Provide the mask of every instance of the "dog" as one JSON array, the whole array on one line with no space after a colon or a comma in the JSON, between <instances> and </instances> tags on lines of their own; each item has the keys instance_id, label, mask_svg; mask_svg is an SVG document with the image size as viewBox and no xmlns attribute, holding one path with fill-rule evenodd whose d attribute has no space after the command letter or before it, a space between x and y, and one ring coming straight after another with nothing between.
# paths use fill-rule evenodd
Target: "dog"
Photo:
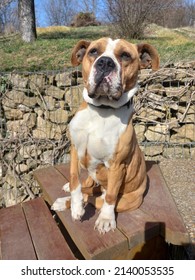
<instances>
[{"instance_id":1,"label":"dog","mask_svg":"<svg viewBox=\"0 0 195 280\"><path fill-rule=\"evenodd\" d=\"M136 45L122 39L102 38L91 42L83 40L79 41L73 49L71 57L71 62L73 66L77 66L82 63L82 73L84 85L83 95L84 101L71 121L69 126L71 141L70 182L62 188L66 191L70 191L70 197L59 198L53 203L52 210L61 211L71 207L71 213L73 220L80 220L85 212L84 203L91 202L100 212L94 227L101 233L105 233L116 228L116 212L120 212L137 209L141 205L146 188L147 178L145 162L143 154L140 149L137 142L135 132L132 124L133 108L133 96L138 90L137 82L139 70L143 68L151 68L156 71L159 67L159 56L157 50L152 46L145 43ZM82 183L80 180L80 168L85 168L88 172L88 178Z\"/></svg>"}]
</instances>

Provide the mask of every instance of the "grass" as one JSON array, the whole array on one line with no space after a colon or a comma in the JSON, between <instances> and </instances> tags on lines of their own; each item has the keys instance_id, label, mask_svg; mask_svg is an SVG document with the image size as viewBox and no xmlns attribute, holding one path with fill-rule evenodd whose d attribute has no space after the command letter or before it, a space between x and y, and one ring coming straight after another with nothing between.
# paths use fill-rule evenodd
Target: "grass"
<instances>
[{"instance_id":1,"label":"grass","mask_svg":"<svg viewBox=\"0 0 195 280\"><path fill-rule=\"evenodd\" d=\"M161 28L157 27L156 31L154 31L154 35L155 35L154 39L155 45L158 50L160 54L162 63L177 62L181 61L186 61L195 60L195 51L194 53L195 45L195 33L192 28L188 28L189 32L186 30L184 33L182 29L173 29ZM150 36L148 42L152 43L152 41L150 41ZM193 31L194 37L191 36Z\"/></svg>"},{"instance_id":2,"label":"grass","mask_svg":"<svg viewBox=\"0 0 195 280\"><path fill-rule=\"evenodd\" d=\"M63 69L65 67L70 67L70 54L72 48L78 40L82 39L93 40L105 36L110 36L110 31L107 26L75 28L59 26L57 27L37 28L38 38L34 43L30 44L22 42L19 36L12 36L5 38L0 37L0 72L9 71L28 71L51 70ZM142 41L145 41L155 46L159 52L161 59L161 63L162 65L168 62L176 62L181 60L184 61L195 60L194 50L195 48L195 42L194 38L195 34L191 28L171 30L154 25L152 25L147 28L145 38L142 40L129 40L134 43L138 43Z\"/></svg>"}]
</instances>

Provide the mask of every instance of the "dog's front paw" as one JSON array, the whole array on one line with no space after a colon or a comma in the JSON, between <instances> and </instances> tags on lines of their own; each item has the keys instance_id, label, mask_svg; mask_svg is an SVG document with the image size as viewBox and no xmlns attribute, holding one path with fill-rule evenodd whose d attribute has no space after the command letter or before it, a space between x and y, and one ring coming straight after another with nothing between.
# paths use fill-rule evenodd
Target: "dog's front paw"
<instances>
[{"instance_id":1,"label":"dog's front paw","mask_svg":"<svg viewBox=\"0 0 195 280\"><path fill-rule=\"evenodd\" d=\"M64 190L66 192L70 192L70 186L69 182L67 183L64 185L63 184L62 190Z\"/></svg>"},{"instance_id":2,"label":"dog's front paw","mask_svg":"<svg viewBox=\"0 0 195 280\"><path fill-rule=\"evenodd\" d=\"M56 200L51 207L52 210L57 211L63 211L68 208L69 208L71 197L69 196L67 197L57 198Z\"/></svg>"},{"instance_id":3,"label":"dog's front paw","mask_svg":"<svg viewBox=\"0 0 195 280\"><path fill-rule=\"evenodd\" d=\"M100 212L100 214L98 218L95 223L95 227L94 228L98 230L100 234L105 234L105 233L110 231L110 230L114 231L116 228L116 224L115 217L108 218L107 216L107 218L102 216Z\"/></svg>"},{"instance_id":4,"label":"dog's front paw","mask_svg":"<svg viewBox=\"0 0 195 280\"><path fill-rule=\"evenodd\" d=\"M80 220L83 215L84 215L85 211L83 205L83 196L81 190L81 184L80 184L72 191L71 192L71 211L72 219L75 220Z\"/></svg>"},{"instance_id":5,"label":"dog's front paw","mask_svg":"<svg viewBox=\"0 0 195 280\"><path fill-rule=\"evenodd\" d=\"M72 202L71 207L71 211L72 219L75 220L80 220L84 214L85 212L83 205L83 203L75 203L73 204Z\"/></svg>"},{"instance_id":6,"label":"dog's front paw","mask_svg":"<svg viewBox=\"0 0 195 280\"><path fill-rule=\"evenodd\" d=\"M106 202L104 202L103 207L102 205L101 211L98 218L95 223L95 227L93 227L99 231L99 233L103 234L110 231L110 230L114 231L116 227L115 213L114 208L115 210L115 205L111 205Z\"/></svg>"}]
</instances>

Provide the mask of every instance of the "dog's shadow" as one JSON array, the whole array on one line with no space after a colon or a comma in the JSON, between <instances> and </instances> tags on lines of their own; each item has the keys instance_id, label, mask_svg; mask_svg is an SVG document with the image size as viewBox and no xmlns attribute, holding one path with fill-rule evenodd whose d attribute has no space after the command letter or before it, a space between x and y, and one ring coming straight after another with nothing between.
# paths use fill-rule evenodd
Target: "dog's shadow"
<instances>
[{"instance_id":1,"label":"dog's shadow","mask_svg":"<svg viewBox=\"0 0 195 280\"><path fill-rule=\"evenodd\" d=\"M96 209L92 204L88 203L85 207L85 214L83 216L81 220L81 222L87 221L88 220L94 216L97 210Z\"/></svg>"}]
</instances>

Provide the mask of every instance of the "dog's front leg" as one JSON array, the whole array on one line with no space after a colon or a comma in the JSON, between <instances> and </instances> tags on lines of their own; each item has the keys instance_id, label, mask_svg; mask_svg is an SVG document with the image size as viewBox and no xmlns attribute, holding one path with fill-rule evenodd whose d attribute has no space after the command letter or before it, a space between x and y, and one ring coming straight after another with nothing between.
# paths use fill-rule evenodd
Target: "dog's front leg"
<instances>
[{"instance_id":1,"label":"dog's front leg","mask_svg":"<svg viewBox=\"0 0 195 280\"><path fill-rule=\"evenodd\" d=\"M71 202L71 213L73 220L76 220L81 219L82 215L83 216L85 211L83 205L83 196L81 190L81 184L79 178L80 171L78 155L76 150L74 146L72 144L71 149L71 154L70 173L70 184Z\"/></svg>"},{"instance_id":2,"label":"dog's front leg","mask_svg":"<svg viewBox=\"0 0 195 280\"><path fill-rule=\"evenodd\" d=\"M95 223L95 229L99 229L97 230L101 233L109 232L107 231L113 230L116 228L115 209L117 199L120 187L121 187L122 183L125 173L125 169L124 164L112 164L108 170L108 183L107 188L105 192L102 197L103 199L103 204L100 210L100 213L98 218Z\"/></svg>"}]
</instances>

